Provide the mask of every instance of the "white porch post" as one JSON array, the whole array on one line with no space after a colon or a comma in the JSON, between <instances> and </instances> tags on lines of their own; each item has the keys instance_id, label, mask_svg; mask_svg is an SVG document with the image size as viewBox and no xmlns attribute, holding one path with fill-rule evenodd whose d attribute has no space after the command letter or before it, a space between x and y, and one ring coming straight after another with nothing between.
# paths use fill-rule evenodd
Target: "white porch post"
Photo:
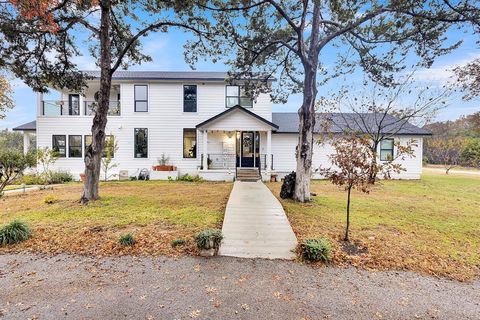
<instances>
[{"instance_id":1,"label":"white porch post","mask_svg":"<svg viewBox=\"0 0 480 320\"><path fill-rule=\"evenodd\" d=\"M267 173L270 173L271 171L271 162L272 158L271 153L271 130L268 130L267 133L267 146L266 163L267 167L266 169Z\"/></svg>"},{"instance_id":2,"label":"white porch post","mask_svg":"<svg viewBox=\"0 0 480 320\"><path fill-rule=\"evenodd\" d=\"M24 154L27 154L29 149L30 149L30 134L28 132L24 131L23 132L23 148Z\"/></svg>"},{"instance_id":3,"label":"white porch post","mask_svg":"<svg viewBox=\"0 0 480 320\"><path fill-rule=\"evenodd\" d=\"M43 115L43 93L37 92L37 100L36 98L37 106L37 115Z\"/></svg>"},{"instance_id":4,"label":"white porch post","mask_svg":"<svg viewBox=\"0 0 480 320\"><path fill-rule=\"evenodd\" d=\"M202 167L203 165L203 170L208 170L208 130L204 129L206 130L203 130L203 160Z\"/></svg>"}]
</instances>

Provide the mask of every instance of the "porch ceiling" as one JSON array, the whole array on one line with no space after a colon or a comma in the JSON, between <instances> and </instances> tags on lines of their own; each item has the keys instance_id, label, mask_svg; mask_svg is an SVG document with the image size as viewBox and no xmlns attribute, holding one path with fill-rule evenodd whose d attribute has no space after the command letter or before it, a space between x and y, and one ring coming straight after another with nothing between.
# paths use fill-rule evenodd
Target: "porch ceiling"
<instances>
[{"instance_id":1,"label":"porch ceiling","mask_svg":"<svg viewBox=\"0 0 480 320\"><path fill-rule=\"evenodd\" d=\"M228 131L237 130L277 130L278 126L262 117L238 105L220 113L201 123L196 126L198 129L219 130L224 130Z\"/></svg>"}]
</instances>

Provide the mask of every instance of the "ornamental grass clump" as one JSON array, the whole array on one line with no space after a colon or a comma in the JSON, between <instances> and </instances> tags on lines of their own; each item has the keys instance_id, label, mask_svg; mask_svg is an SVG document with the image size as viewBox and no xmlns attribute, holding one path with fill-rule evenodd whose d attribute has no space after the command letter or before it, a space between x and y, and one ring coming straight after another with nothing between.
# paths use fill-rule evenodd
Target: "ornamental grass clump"
<instances>
[{"instance_id":1,"label":"ornamental grass clump","mask_svg":"<svg viewBox=\"0 0 480 320\"><path fill-rule=\"evenodd\" d=\"M58 200L54 197L56 196L50 195L46 195L43 200L44 202L44 203L48 204L52 204L56 202Z\"/></svg>"},{"instance_id":2,"label":"ornamental grass clump","mask_svg":"<svg viewBox=\"0 0 480 320\"><path fill-rule=\"evenodd\" d=\"M20 242L27 240L31 237L31 231L29 227L26 223L16 220L15 220L5 225L0 228L0 245L3 246Z\"/></svg>"},{"instance_id":3,"label":"ornamental grass clump","mask_svg":"<svg viewBox=\"0 0 480 320\"><path fill-rule=\"evenodd\" d=\"M201 250L201 254L207 256L212 256L218 253L223 236L221 230L217 229L209 229L202 231L195 237L195 241L197 245L197 247Z\"/></svg>"},{"instance_id":4,"label":"ornamental grass clump","mask_svg":"<svg viewBox=\"0 0 480 320\"><path fill-rule=\"evenodd\" d=\"M301 249L302 255L305 260L312 261L321 261L326 262L330 260L330 245L327 239L323 238L317 239L308 239L303 241L301 245Z\"/></svg>"},{"instance_id":5,"label":"ornamental grass clump","mask_svg":"<svg viewBox=\"0 0 480 320\"><path fill-rule=\"evenodd\" d=\"M120 245L125 246L130 246L134 245L135 241L135 240L132 234L130 233L129 233L121 236L119 240Z\"/></svg>"}]
</instances>

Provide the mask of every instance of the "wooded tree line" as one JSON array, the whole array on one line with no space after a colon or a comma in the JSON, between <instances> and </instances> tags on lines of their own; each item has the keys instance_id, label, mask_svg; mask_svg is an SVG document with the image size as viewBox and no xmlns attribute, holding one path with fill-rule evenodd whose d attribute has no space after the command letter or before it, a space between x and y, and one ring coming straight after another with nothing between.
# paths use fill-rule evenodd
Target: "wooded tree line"
<instances>
[{"instance_id":1,"label":"wooded tree line","mask_svg":"<svg viewBox=\"0 0 480 320\"><path fill-rule=\"evenodd\" d=\"M425 139L424 148L424 162L431 164L440 164L444 165L447 173L452 168L457 165L480 168L480 112L465 116L453 121L434 122L425 126L428 129L432 131L433 137Z\"/></svg>"}]
</instances>

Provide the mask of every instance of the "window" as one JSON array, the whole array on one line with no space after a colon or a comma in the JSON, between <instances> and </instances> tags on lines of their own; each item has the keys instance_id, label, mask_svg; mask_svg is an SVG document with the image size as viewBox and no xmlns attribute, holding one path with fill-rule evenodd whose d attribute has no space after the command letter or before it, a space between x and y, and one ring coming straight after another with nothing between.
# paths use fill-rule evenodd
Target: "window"
<instances>
[{"instance_id":1,"label":"window","mask_svg":"<svg viewBox=\"0 0 480 320\"><path fill-rule=\"evenodd\" d=\"M69 94L69 115L80 115L80 96L77 94Z\"/></svg>"},{"instance_id":2,"label":"window","mask_svg":"<svg viewBox=\"0 0 480 320\"><path fill-rule=\"evenodd\" d=\"M134 154L135 158L147 158L148 156L148 129L144 128L136 128L134 131Z\"/></svg>"},{"instance_id":3,"label":"window","mask_svg":"<svg viewBox=\"0 0 480 320\"><path fill-rule=\"evenodd\" d=\"M389 161L393 160L394 152L394 140L392 139L385 139L380 142L380 160L383 161Z\"/></svg>"},{"instance_id":4,"label":"window","mask_svg":"<svg viewBox=\"0 0 480 320\"><path fill-rule=\"evenodd\" d=\"M184 85L183 87L184 107L184 112L197 112L197 86L195 85Z\"/></svg>"},{"instance_id":5,"label":"window","mask_svg":"<svg viewBox=\"0 0 480 320\"><path fill-rule=\"evenodd\" d=\"M85 135L84 138L84 142L85 154L87 149L92 143L92 135ZM106 145L105 148L102 153L102 157L105 158L106 158L106 148L108 143L108 139L114 139L114 137L113 135L109 135L105 137L106 141ZM113 146L115 145L111 146L112 158L114 157L115 147Z\"/></svg>"},{"instance_id":6,"label":"window","mask_svg":"<svg viewBox=\"0 0 480 320\"><path fill-rule=\"evenodd\" d=\"M66 136L64 135L53 135L52 138L52 150L56 152L58 157L66 157Z\"/></svg>"},{"instance_id":7,"label":"window","mask_svg":"<svg viewBox=\"0 0 480 320\"><path fill-rule=\"evenodd\" d=\"M68 153L70 158L81 158L82 156L82 136L80 135L69 135L69 143L68 147L69 151Z\"/></svg>"},{"instance_id":8,"label":"window","mask_svg":"<svg viewBox=\"0 0 480 320\"><path fill-rule=\"evenodd\" d=\"M229 108L236 106L236 105L240 105L240 106L249 108L253 107L253 101L246 93L244 88L239 86L226 86L226 107Z\"/></svg>"},{"instance_id":9,"label":"window","mask_svg":"<svg viewBox=\"0 0 480 320\"><path fill-rule=\"evenodd\" d=\"M148 112L148 86L146 85L135 85L134 88L135 112Z\"/></svg>"},{"instance_id":10,"label":"window","mask_svg":"<svg viewBox=\"0 0 480 320\"><path fill-rule=\"evenodd\" d=\"M187 128L183 129L183 157L186 158L196 158L196 144L197 146L196 137L196 129L192 129Z\"/></svg>"}]
</instances>

